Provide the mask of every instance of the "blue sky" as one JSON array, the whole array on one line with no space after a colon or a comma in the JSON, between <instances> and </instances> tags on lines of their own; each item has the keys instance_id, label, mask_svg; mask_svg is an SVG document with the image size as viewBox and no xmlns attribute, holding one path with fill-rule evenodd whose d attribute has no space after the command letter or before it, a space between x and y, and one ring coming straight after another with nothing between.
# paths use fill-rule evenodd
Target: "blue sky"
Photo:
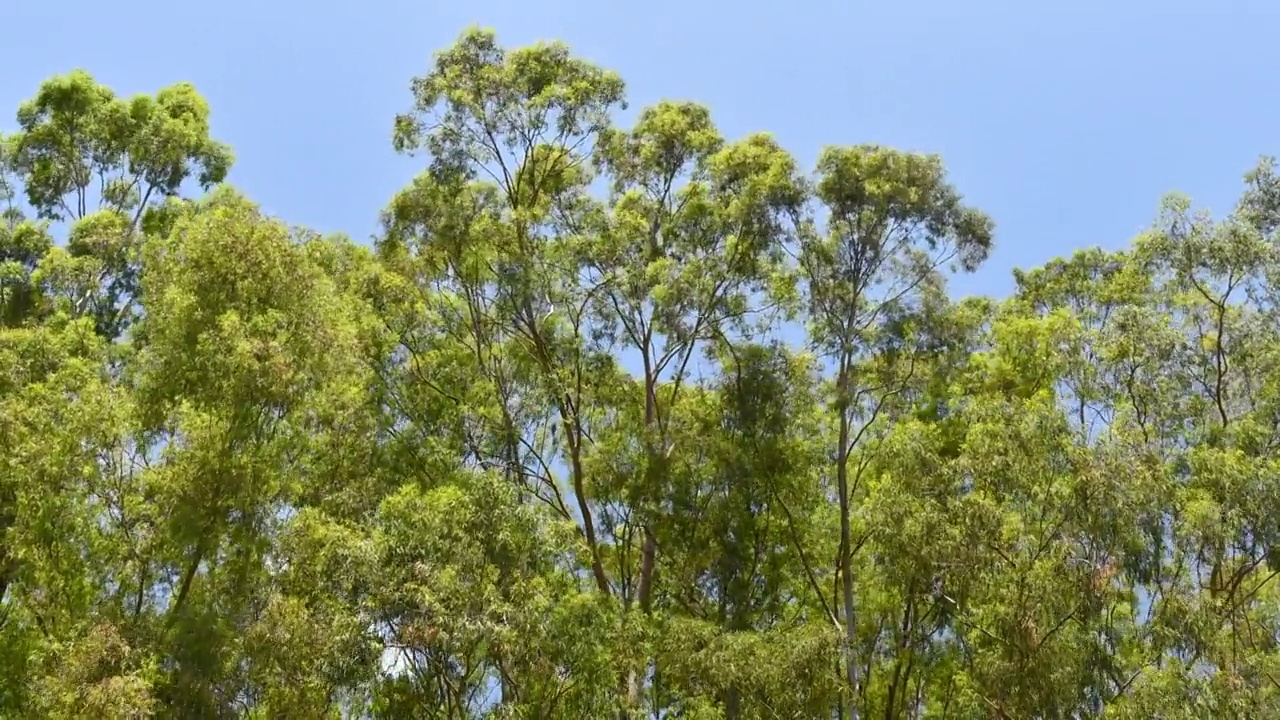
<instances>
[{"instance_id":1,"label":"blue sky","mask_svg":"<svg viewBox=\"0 0 1280 720\"><path fill-rule=\"evenodd\" d=\"M0 47L0 129L12 129L12 110L47 77L81 66L124 95L183 80L194 82L212 104L215 135L234 146L239 159L230 179L270 211L296 223L366 239L376 228L377 212L414 173L418 162L395 156L389 144L392 117L409 106L408 82L468 24L492 26L508 46L544 39L564 39L580 54L623 74L633 109L665 97L706 102L728 137L767 129L809 166L823 145L874 142L942 154L962 192L996 218L998 248L982 272L953 286L959 291L1003 294L1011 287L1010 272L1089 245L1121 246L1153 219L1161 194L1178 189L1216 212L1230 209L1242 176L1260 154L1280 153L1280 60L1272 34L1280 18L1280 4L1271 0L1082 0L1073 3L990 0L715 2L652 0L645 2L476 0L465 2L226 0L216 3L68 1L60 3L12 2L5 12L6 37Z\"/></svg>"}]
</instances>

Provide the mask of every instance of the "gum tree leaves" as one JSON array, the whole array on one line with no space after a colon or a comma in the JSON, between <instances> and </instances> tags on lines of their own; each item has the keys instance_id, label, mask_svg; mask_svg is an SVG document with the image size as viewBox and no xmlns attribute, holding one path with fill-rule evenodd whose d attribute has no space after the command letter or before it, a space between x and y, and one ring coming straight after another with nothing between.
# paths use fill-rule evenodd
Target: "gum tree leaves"
<instances>
[{"instance_id":1,"label":"gum tree leaves","mask_svg":"<svg viewBox=\"0 0 1280 720\"><path fill-rule=\"evenodd\" d=\"M1171 196L1150 228L1123 251L1087 250L1015 273L1016 293L1005 299L947 297L947 274L975 270L992 250L994 221L965 201L938 157L872 145L827 147L810 173L767 133L725 138L704 105L660 100L626 119L621 78L552 42L505 49L489 31L465 31L410 87L413 106L394 122L393 146L423 158L422 173L391 199L373 248L288 225L224 186L231 153L209 136L208 107L186 83L124 100L81 71L49 80L20 108L14 132L0 139L0 715L12 717L707 718L1272 717L1278 710L1280 403L1278 185L1270 159L1250 171L1236 209L1216 219Z\"/></svg>"}]
</instances>

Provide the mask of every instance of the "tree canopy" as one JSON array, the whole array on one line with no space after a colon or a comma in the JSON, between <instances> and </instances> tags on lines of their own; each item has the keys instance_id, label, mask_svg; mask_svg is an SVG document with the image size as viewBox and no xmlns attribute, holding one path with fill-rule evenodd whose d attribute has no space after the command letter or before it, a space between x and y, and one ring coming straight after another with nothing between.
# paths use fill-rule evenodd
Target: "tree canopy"
<instances>
[{"instance_id":1,"label":"tree canopy","mask_svg":"<svg viewBox=\"0 0 1280 720\"><path fill-rule=\"evenodd\" d=\"M965 200L937 156L872 145L830 146L807 168L767 133L726 139L704 105L660 101L623 126L624 80L555 43L505 48L491 31L468 29L410 84L404 114L389 119L394 150L421 159L421 174L389 200L373 244L319 234L269 215L225 182L234 154L211 134L207 102L186 82L123 99L83 70L47 80L21 105L0 153L0 718L912 718L1280 718L1280 174L1266 157L1247 173L1235 209L1215 218L1170 195L1148 229L1119 252L1092 248L1016 273L1011 297L951 297L947 278L980 268L999 236L995 221Z\"/></svg>"}]
</instances>

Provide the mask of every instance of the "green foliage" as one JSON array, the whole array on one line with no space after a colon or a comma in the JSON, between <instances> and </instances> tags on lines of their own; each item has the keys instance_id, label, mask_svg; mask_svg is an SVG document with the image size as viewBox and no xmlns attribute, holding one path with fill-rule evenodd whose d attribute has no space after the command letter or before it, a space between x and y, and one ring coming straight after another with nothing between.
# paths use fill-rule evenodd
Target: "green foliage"
<instances>
[{"instance_id":1,"label":"green foliage","mask_svg":"<svg viewBox=\"0 0 1280 720\"><path fill-rule=\"evenodd\" d=\"M373 248L287 225L224 184L232 153L209 135L209 107L187 83L125 100L81 71L48 80L18 109L16 133L0 137L0 717L168 718L1252 718L1280 716L1280 271L1280 182L1270 159L1249 172L1236 210L1217 220L1170 196L1152 226L1123 251L1086 250L1015 274L1016 292L1005 300L947 297L947 275L975 270L992 250L994 222L962 199L939 158L872 145L827 148L809 173L767 133L725 139L705 106L668 100L640 110L628 129L614 123L625 103L622 79L552 42L508 50L488 31L469 29L411 84L413 107L394 121L394 148L425 155L424 171L391 199Z\"/></svg>"}]
</instances>

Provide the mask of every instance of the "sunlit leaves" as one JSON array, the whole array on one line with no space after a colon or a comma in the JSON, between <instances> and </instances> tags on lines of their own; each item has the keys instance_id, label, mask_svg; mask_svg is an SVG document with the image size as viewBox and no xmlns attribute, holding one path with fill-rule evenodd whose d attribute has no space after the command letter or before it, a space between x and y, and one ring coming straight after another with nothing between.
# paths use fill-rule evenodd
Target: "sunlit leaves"
<instances>
[{"instance_id":1,"label":"sunlit leaves","mask_svg":"<svg viewBox=\"0 0 1280 720\"><path fill-rule=\"evenodd\" d=\"M77 219L91 211L89 192L96 185L102 206L131 212L147 204L148 200L176 194L186 178L193 177L205 188L224 179L232 160L229 148L209 138L208 105L190 84L181 83L162 90L153 97L141 95L129 100L122 99L82 70L45 81L36 95L21 105L17 113L20 131L13 139L15 167L23 178L28 201L44 218Z\"/></svg>"},{"instance_id":2,"label":"sunlit leaves","mask_svg":"<svg viewBox=\"0 0 1280 720\"><path fill-rule=\"evenodd\" d=\"M124 100L80 71L48 80L19 110L17 133L0 138L0 714L7 717L852 718L1273 717L1280 709L1280 259L1275 244L1280 193L1271 159L1249 171L1237 207L1218 219L1171 195L1151 227L1122 251L1092 248L1016 273L1013 297L950 299L947 273L974 270L992 250L994 222L964 200L937 156L866 145L827 148L810 174L768 133L725 138L704 105L659 100L620 126L622 80L555 43L505 49L489 31L470 29L411 83L412 107L395 121L394 147L426 156L423 171L391 199L373 248L289 226L225 186L231 153L209 136L209 107L187 83Z\"/></svg>"}]
</instances>

